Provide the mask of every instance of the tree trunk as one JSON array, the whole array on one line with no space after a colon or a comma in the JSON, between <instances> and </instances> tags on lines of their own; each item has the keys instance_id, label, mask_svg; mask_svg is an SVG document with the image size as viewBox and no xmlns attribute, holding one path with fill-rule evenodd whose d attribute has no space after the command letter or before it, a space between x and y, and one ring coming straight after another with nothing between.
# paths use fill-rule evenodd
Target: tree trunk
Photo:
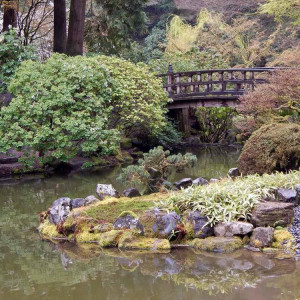
<instances>
[{"instance_id":1,"label":"tree trunk","mask_svg":"<svg viewBox=\"0 0 300 300\"><path fill-rule=\"evenodd\" d=\"M8 31L10 26L14 28L17 27L17 1L15 0L5 0L7 1L3 1L3 13L4 11L3 20L3 31Z\"/></svg>"},{"instance_id":2,"label":"tree trunk","mask_svg":"<svg viewBox=\"0 0 300 300\"><path fill-rule=\"evenodd\" d=\"M67 45L66 53L69 55L73 56L78 55L82 55L83 53L84 28L85 18L85 14L86 0L71 0L69 25Z\"/></svg>"},{"instance_id":3,"label":"tree trunk","mask_svg":"<svg viewBox=\"0 0 300 300\"><path fill-rule=\"evenodd\" d=\"M66 42L67 38L66 33L66 1L64 0L54 0L54 44L53 51L59 53L65 53L66 51Z\"/></svg>"}]
</instances>

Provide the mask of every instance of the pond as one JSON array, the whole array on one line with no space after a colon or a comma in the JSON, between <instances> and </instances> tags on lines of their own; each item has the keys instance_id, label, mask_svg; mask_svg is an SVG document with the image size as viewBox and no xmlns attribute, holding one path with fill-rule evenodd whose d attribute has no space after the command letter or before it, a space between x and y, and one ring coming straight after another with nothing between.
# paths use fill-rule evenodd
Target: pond
<instances>
[{"instance_id":1,"label":"pond","mask_svg":"<svg viewBox=\"0 0 300 300\"><path fill-rule=\"evenodd\" d=\"M190 250L175 250L170 253L149 254L138 252L125 252L117 250L102 250L93 246L84 246L78 247L69 243L54 244L41 240L37 231L39 212L46 209L56 199L63 196L74 198L94 194L97 183L111 183L119 189L124 189L115 180L120 171L120 167L115 167L71 174L65 177L57 176L46 178L29 177L19 180L3 180L0 185L0 300L23 299L182 299L257 299L295 299L300 297L300 262L295 259L278 260L260 253L240 251L228 255L200 253ZM202 176L208 178L225 176L229 168L235 166L239 151L233 148L207 147L209 148L191 149L199 158L196 166L178 175L172 174L170 180L174 181L183 177L197 177Z\"/></svg>"}]
</instances>

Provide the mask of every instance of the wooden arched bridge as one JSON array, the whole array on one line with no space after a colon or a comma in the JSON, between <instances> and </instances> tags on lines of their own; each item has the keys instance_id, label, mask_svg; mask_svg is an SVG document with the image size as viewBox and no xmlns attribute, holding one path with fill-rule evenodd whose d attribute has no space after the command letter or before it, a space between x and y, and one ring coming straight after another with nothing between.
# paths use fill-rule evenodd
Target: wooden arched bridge
<instances>
[{"instance_id":1,"label":"wooden arched bridge","mask_svg":"<svg viewBox=\"0 0 300 300\"><path fill-rule=\"evenodd\" d=\"M266 83L267 81L267 75L281 68L243 68L221 69L204 70L187 72L173 72L172 66L170 64L168 74L160 74L156 76L164 78L164 90L168 92L173 101L168 106L169 109L175 109L193 107L208 107L225 106L234 107L237 105L239 97L246 93L248 91L252 91L256 85Z\"/></svg>"},{"instance_id":2,"label":"wooden arched bridge","mask_svg":"<svg viewBox=\"0 0 300 300\"><path fill-rule=\"evenodd\" d=\"M169 93L170 97L173 101L168 104L168 108L173 115L179 122L180 130L188 133L190 130L190 110L197 107L236 107L239 101L239 97L252 90L259 84L263 84L268 82L267 78L269 74L277 70L287 68L243 68L221 69L203 70L187 72L174 72L170 64L168 73L156 75L162 77L164 82L164 90Z\"/></svg>"}]
</instances>

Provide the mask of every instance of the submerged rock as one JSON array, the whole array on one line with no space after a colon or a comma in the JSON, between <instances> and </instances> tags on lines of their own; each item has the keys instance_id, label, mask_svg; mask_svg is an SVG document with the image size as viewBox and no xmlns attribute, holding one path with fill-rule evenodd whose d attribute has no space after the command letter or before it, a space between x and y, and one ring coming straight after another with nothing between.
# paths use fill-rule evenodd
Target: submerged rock
<instances>
[{"instance_id":1,"label":"submerged rock","mask_svg":"<svg viewBox=\"0 0 300 300\"><path fill-rule=\"evenodd\" d=\"M106 196L119 198L120 196L117 190L113 188L114 187L110 184L98 184L96 189L96 193L100 200L103 200Z\"/></svg>"},{"instance_id":2,"label":"submerged rock","mask_svg":"<svg viewBox=\"0 0 300 300\"><path fill-rule=\"evenodd\" d=\"M71 202L73 201L69 198L65 197L64 198L60 198L54 201L50 208L48 212L49 214L49 222L56 225L65 221L68 217L72 209Z\"/></svg>"},{"instance_id":3,"label":"submerged rock","mask_svg":"<svg viewBox=\"0 0 300 300\"><path fill-rule=\"evenodd\" d=\"M273 238L274 233L274 228L270 227L259 227L255 228L252 235L251 236L250 241L250 245L257 248L269 247L272 244L274 237Z\"/></svg>"},{"instance_id":4,"label":"submerged rock","mask_svg":"<svg viewBox=\"0 0 300 300\"><path fill-rule=\"evenodd\" d=\"M115 220L113 225L114 227L114 229L134 229L138 230L141 234L144 234L144 228L142 224L139 221L138 217L132 212L125 211Z\"/></svg>"},{"instance_id":5,"label":"submerged rock","mask_svg":"<svg viewBox=\"0 0 300 300\"><path fill-rule=\"evenodd\" d=\"M243 247L243 243L241 238L237 237L208 237L204 239L195 239L189 244L193 247L199 250L207 251L211 252L228 253L232 252Z\"/></svg>"},{"instance_id":6,"label":"submerged rock","mask_svg":"<svg viewBox=\"0 0 300 300\"><path fill-rule=\"evenodd\" d=\"M214 228L214 232L216 236L229 237L231 237L235 235L241 235L243 236L248 234L252 232L254 227L251 223L232 221L234 222L226 223L221 223L217 224Z\"/></svg>"},{"instance_id":7,"label":"submerged rock","mask_svg":"<svg viewBox=\"0 0 300 300\"><path fill-rule=\"evenodd\" d=\"M285 226L291 224L293 220L294 214L294 210L293 212L294 205L293 203L273 202L260 202L253 210L251 218L251 222L254 226L259 227L270 226L274 227L279 226Z\"/></svg>"},{"instance_id":8,"label":"submerged rock","mask_svg":"<svg viewBox=\"0 0 300 300\"><path fill-rule=\"evenodd\" d=\"M238 177L242 175L241 174L238 168L231 168L228 172L228 176L232 178Z\"/></svg>"},{"instance_id":9,"label":"submerged rock","mask_svg":"<svg viewBox=\"0 0 300 300\"><path fill-rule=\"evenodd\" d=\"M208 180L205 179L201 177L197 178L194 180L192 182L193 185L207 185L209 184Z\"/></svg>"},{"instance_id":10,"label":"submerged rock","mask_svg":"<svg viewBox=\"0 0 300 300\"><path fill-rule=\"evenodd\" d=\"M187 231L188 238L205 238L213 235L214 233L213 227L210 227L212 226L208 224L209 221L207 217L202 215L199 211L195 211L193 212L189 212L187 217L187 221L185 223L185 227Z\"/></svg>"},{"instance_id":11,"label":"submerged rock","mask_svg":"<svg viewBox=\"0 0 300 300\"><path fill-rule=\"evenodd\" d=\"M297 191L293 189L278 189L277 192L276 191L278 201L284 202L288 202L297 203Z\"/></svg>"},{"instance_id":12,"label":"submerged rock","mask_svg":"<svg viewBox=\"0 0 300 300\"><path fill-rule=\"evenodd\" d=\"M130 188L128 189L127 189L123 192L124 196L130 198L137 197L141 196L140 192L135 188Z\"/></svg>"},{"instance_id":13,"label":"submerged rock","mask_svg":"<svg viewBox=\"0 0 300 300\"><path fill-rule=\"evenodd\" d=\"M179 189L184 188L184 189L192 185L193 184L193 180L190 178L185 178L181 179L181 180L174 183L174 185L177 186L175 187Z\"/></svg>"}]
</instances>

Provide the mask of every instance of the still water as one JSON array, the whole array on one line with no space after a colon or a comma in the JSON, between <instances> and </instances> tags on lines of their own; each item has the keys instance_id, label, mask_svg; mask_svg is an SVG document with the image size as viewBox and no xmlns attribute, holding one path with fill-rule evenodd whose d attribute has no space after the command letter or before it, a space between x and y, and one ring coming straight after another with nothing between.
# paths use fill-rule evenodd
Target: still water
<instances>
[{"instance_id":1,"label":"still water","mask_svg":"<svg viewBox=\"0 0 300 300\"><path fill-rule=\"evenodd\" d=\"M36 229L38 222L38 213L48 207L56 199L63 196L82 197L93 194L97 183L111 183L119 189L124 188L114 181L120 171L119 167L104 169L72 174L65 177L54 176L49 178L28 178L16 181L8 180L0 182L0 300L29 299L152 299L275 299L296 299L300 297L300 261L293 259L283 260L273 259L260 253L241 251L226 255L203 253L198 253L192 250L178 250L167 253L151 254L136 252L124 252L117 250L103 250L89 246L78 247L69 243L54 244L41 240ZM192 169L185 170L183 174L178 175L172 174L170 180L174 180L184 177L198 177L217 178L225 175L228 169L235 166L239 151L232 149L205 148L192 151L198 155L198 164Z\"/></svg>"}]
</instances>

